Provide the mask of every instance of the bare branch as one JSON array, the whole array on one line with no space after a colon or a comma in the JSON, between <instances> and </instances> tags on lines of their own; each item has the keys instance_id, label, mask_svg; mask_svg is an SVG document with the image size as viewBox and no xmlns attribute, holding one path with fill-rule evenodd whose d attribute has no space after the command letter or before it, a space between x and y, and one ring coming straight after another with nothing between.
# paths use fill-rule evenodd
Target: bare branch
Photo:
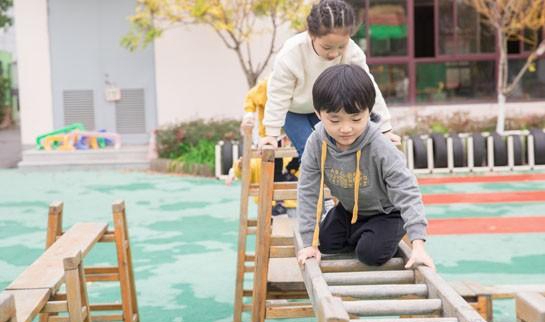
<instances>
[{"instance_id":1,"label":"bare branch","mask_svg":"<svg viewBox=\"0 0 545 322\"><path fill-rule=\"evenodd\" d=\"M517 75L513 80L509 86L505 89L505 93L507 94L511 93L517 84L522 78L525 73L531 64L537 59L540 54L543 54L543 51L545 51L545 40L541 42L539 46L535 51L531 53L526 62Z\"/></svg>"}]
</instances>

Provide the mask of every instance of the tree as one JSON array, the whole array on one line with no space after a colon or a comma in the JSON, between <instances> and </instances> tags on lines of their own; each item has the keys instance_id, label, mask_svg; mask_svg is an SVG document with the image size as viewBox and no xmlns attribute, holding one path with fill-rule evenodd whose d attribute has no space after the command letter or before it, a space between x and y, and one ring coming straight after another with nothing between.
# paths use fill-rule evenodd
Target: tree
<instances>
[{"instance_id":1,"label":"tree","mask_svg":"<svg viewBox=\"0 0 545 322\"><path fill-rule=\"evenodd\" d=\"M498 111L497 132L503 133L505 120L505 101L528 69L533 69L537 58L545 53L545 38L538 43L538 35L545 27L545 0L465 0L483 16L485 20L495 31L499 49L498 79L497 81ZM508 77L508 54L507 47L510 39L520 39L532 45L533 49L524 65L510 83Z\"/></svg>"},{"instance_id":2,"label":"tree","mask_svg":"<svg viewBox=\"0 0 545 322\"><path fill-rule=\"evenodd\" d=\"M13 4L13 0L0 0L0 28L6 28L12 25L13 19L12 21L12 17L7 14L7 13L11 8Z\"/></svg>"},{"instance_id":3,"label":"tree","mask_svg":"<svg viewBox=\"0 0 545 322\"><path fill-rule=\"evenodd\" d=\"M138 0L135 14L129 18L132 26L131 30L122 40L122 44L130 50L135 50L140 47L144 47L161 35L165 29L181 25L190 25L203 24L211 27L227 47L235 52L246 77L247 83L250 88L256 84L258 78L267 65L271 57L278 49L275 45L280 27L288 24L293 28L297 30L304 28L304 18L308 13L310 8L306 0L162 0ZM257 35L265 35L270 33L270 43L266 52L260 59L255 59L252 54L251 39Z\"/></svg>"}]
</instances>

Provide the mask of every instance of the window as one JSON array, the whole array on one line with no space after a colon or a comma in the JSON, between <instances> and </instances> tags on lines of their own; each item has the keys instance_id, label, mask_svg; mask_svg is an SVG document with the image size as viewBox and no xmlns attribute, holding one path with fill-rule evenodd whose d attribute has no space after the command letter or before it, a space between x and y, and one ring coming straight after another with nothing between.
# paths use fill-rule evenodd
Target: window
<instances>
[{"instance_id":1,"label":"window","mask_svg":"<svg viewBox=\"0 0 545 322\"><path fill-rule=\"evenodd\" d=\"M407 56L407 19L406 0L371 0L369 10L367 17L367 26L370 39L370 56L380 57L389 56Z\"/></svg>"},{"instance_id":2,"label":"window","mask_svg":"<svg viewBox=\"0 0 545 322\"><path fill-rule=\"evenodd\" d=\"M388 105L394 105L408 102L409 92L409 81L407 69L407 65L403 64L382 64L370 66L371 73L374 77Z\"/></svg>"},{"instance_id":3,"label":"window","mask_svg":"<svg viewBox=\"0 0 545 322\"><path fill-rule=\"evenodd\" d=\"M445 102L469 100L474 100L493 99L495 96L495 89L494 74L494 61L455 61L457 62L435 63L425 63L417 64L416 72L417 102Z\"/></svg>"},{"instance_id":4,"label":"window","mask_svg":"<svg viewBox=\"0 0 545 322\"><path fill-rule=\"evenodd\" d=\"M509 98L514 99L540 99L545 98L545 59L543 58L534 63L526 72L512 92ZM510 83L514 79L526 62L526 59L520 59L514 60L509 60L509 64L508 66L509 70L508 74Z\"/></svg>"}]
</instances>

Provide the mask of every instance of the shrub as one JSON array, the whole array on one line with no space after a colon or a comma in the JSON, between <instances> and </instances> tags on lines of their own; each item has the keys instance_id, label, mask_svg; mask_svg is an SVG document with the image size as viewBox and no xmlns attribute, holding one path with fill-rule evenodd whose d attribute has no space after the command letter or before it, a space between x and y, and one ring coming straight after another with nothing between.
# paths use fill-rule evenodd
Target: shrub
<instances>
[{"instance_id":1,"label":"shrub","mask_svg":"<svg viewBox=\"0 0 545 322\"><path fill-rule=\"evenodd\" d=\"M239 128L240 124L240 120L197 120L179 123L158 129L156 138L158 153L161 158L175 159L186 164L205 164L213 168L215 156L215 145L220 140L236 140L240 139L240 133Z\"/></svg>"}]
</instances>

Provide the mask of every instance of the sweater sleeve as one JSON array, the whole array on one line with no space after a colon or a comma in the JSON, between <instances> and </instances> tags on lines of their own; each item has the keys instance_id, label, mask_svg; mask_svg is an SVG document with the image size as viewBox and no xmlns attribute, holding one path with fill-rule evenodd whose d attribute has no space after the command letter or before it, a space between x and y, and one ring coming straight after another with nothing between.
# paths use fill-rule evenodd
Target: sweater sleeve
<instances>
[{"instance_id":1,"label":"sweater sleeve","mask_svg":"<svg viewBox=\"0 0 545 322\"><path fill-rule=\"evenodd\" d=\"M279 59L275 64L274 69L269 80L267 91L267 102L265 106L265 113L263 122L267 136L276 136L280 135L281 128L284 126L286 114L292 101L296 84L296 77L289 69L280 56Z\"/></svg>"},{"instance_id":2,"label":"sweater sleeve","mask_svg":"<svg viewBox=\"0 0 545 322\"><path fill-rule=\"evenodd\" d=\"M301 161L300 174L298 185L297 202L297 217L298 225L302 238L304 247L311 247L316 221L316 208L319 195L320 181L321 177L319 159L320 151L320 147L314 132L308 139Z\"/></svg>"},{"instance_id":3,"label":"sweater sleeve","mask_svg":"<svg viewBox=\"0 0 545 322\"><path fill-rule=\"evenodd\" d=\"M392 126L390 122L391 116L379 87L370 71L368 66L366 62L366 58L365 54L361 48L355 44L356 43L351 42L351 47L352 51L351 60L349 62L360 66L368 73L374 85L376 93L375 104L372 111L380 115L380 128L382 133L392 130Z\"/></svg>"},{"instance_id":4,"label":"sweater sleeve","mask_svg":"<svg viewBox=\"0 0 545 322\"><path fill-rule=\"evenodd\" d=\"M425 216L424 207L421 194L417 184L416 178L412 172L407 168L402 153L390 142L384 142L388 147L380 152L383 156L382 163L382 171L386 185L387 193L391 203L401 212L401 216L404 222L404 227L411 241L420 239L425 241L427 233L427 220ZM384 137L384 141L388 140Z\"/></svg>"}]
</instances>

